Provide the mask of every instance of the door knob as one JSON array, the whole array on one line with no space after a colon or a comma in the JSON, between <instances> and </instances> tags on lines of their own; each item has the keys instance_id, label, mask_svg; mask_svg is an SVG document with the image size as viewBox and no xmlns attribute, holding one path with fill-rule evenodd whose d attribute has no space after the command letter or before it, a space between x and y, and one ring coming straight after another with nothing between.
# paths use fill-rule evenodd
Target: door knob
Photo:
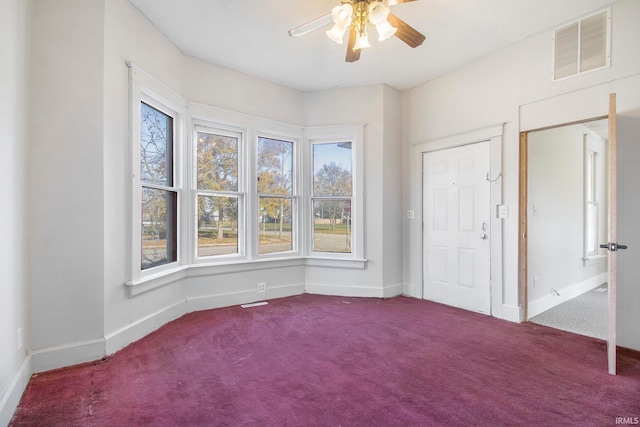
<instances>
[{"instance_id":1,"label":"door knob","mask_svg":"<svg viewBox=\"0 0 640 427\"><path fill-rule=\"evenodd\" d=\"M480 237L481 237L482 240L486 240L488 237L489 236L485 233L482 233Z\"/></svg>"}]
</instances>

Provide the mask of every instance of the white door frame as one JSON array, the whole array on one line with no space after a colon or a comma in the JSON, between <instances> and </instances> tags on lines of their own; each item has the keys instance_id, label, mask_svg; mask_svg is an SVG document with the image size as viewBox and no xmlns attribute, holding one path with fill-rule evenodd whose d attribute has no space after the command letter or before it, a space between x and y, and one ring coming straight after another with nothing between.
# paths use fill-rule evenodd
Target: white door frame
<instances>
[{"instance_id":1,"label":"white door frame","mask_svg":"<svg viewBox=\"0 0 640 427\"><path fill-rule=\"evenodd\" d=\"M430 151L452 148L482 141L490 141L490 149L491 211L490 227L491 233L490 255L491 287L491 315L500 318L504 318L503 307L503 275L502 262L503 258L502 219L497 216L497 207L502 204L503 183L502 174L502 145L504 122L495 125L430 141L414 144L412 156L414 164L412 169L415 173L411 181L417 184L412 186L414 193L413 198L416 202L414 213L417 222L419 238L412 241L412 252L415 260L412 274L414 287L412 294L424 299L423 290L424 275L423 268L424 251L422 226L423 222L423 188L422 184L423 170L423 154ZM512 215L516 215L515 208Z\"/></svg>"},{"instance_id":2,"label":"white door frame","mask_svg":"<svg viewBox=\"0 0 640 427\"><path fill-rule=\"evenodd\" d=\"M587 88L583 90L571 92L520 106L520 131L521 139L520 148L522 157L527 145L527 136L528 132L557 126L562 124L577 123L605 117L609 118L609 130L612 130L611 106L615 104L615 95L612 102L611 94L617 92L615 85L621 82L614 82ZM615 284L609 287L609 312L608 316L609 334L607 343L608 372L614 375L616 371L616 313L617 309L616 302L617 290ZM526 243L526 210L525 215L520 217L520 249L519 286L521 301L525 305L527 298ZM520 170L521 178L520 184L521 194L520 204L524 203L522 197L523 178L527 171ZM610 210L609 221L613 217ZM610 145L612 136L610 132L609 143ZM522 168L523 161L521 156L520 163ZM614 132L616 126L614 122L613 127ZM592 118L585 120L585 116ZM524 308L526 318L526 306ZM609 273L611 274L611 263Z\"/></svg>"}]
</instances>

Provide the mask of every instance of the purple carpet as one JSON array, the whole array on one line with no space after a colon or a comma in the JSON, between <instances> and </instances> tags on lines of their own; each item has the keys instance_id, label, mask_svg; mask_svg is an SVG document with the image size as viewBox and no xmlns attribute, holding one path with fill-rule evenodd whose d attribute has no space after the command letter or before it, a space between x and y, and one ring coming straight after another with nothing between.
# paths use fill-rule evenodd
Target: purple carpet
<instances>
[{"instance_id":1,"label":"purple carpet","mask_svg":"<svg viewBox=\"0 0 640 427\"><path fill-rule=\"evenodd\" d=\"M187 314L102 361L36 375L30 381L12 421L11 426L427 426L431 425L534 426L614 426L618 421L640 416L640 356L636 352L620 351L618 376L607 375L605 342L532 324L516 324L414 298L374 299L303 295L270 301L268 305L246 309L231 307Z\"/></svg>"}]
</instances>

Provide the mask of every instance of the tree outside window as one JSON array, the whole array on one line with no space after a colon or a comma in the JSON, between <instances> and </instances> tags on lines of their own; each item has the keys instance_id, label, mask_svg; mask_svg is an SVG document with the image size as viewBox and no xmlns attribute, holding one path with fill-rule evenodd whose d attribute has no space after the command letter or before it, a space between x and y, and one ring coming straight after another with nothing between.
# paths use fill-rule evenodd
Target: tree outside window
<instances>
[{"instance_id":1,"label":"tree outside window","mask_svg":"<svg viewBox=\"0 0 640 427\"><path fill-rule=\"evenodd\" d=\"M235 254L240 253L238 234L239 203L240 199L239 188L239 170L238 153L239 135L230 135L201 131L196 132L197 144L197 198L198 214L197 251L199 257Z\"/></svg>"}]
</instances>

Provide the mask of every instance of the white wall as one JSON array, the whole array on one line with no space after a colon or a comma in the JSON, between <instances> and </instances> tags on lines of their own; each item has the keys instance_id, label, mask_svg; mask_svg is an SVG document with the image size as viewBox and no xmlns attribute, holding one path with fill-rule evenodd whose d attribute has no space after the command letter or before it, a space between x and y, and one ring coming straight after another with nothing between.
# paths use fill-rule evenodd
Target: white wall
<instances>
[{"instance_id":1,"label":"white wall","mask_svg":"<svg viewBox=\"0 0 640 427\"><path fill-rule=\"evenodd\" d=\"M100 284L104 297L104 326L101 332L106 339L106 355L153 330L162 324L183 314L186 308L184 288L180 281L134 298L128 298L123 284L131 278L131 254L129 222L131 218L130 160L131 152L129 142L129 86L127 61L131 61L148 72L175 93L183 91L184 55L126 0L105 1L104 38L104 144L102 186L104 190L104 227L101 231L104 236L104 276Z\"/></svg>"},{"instance_id":2,"label":"white wall","mask_svg":"<svg viewBox=\"0 0 640 427\"><path fill-rule=\"evenodd\" d=\"M391 88L380 86L307 94L185 56L126 0L95 1L65 0L54 2L35 0L32 18L34 34L31 46L33 71L30 77L32 127L29 199L31 259L30 275L31 349L34 372L99 358L115 351L186 312L256 300L256 281L268 281L267 299L303 293L308 285L328 285L331 292L350 295L387 296L402 294L400 260L400 152L400 94ZM225 117L240 117L249 124L287 126L366 123L365 136L365 237L365 255L369 260L366 270L306 266L304 260L282 261L239 268L195 268L179 275L170 283L130 298L124 284L131 279L131 250L129 222L131 218L128 67L129 60L176 96L195 103L189 107L192 111L212 107ZM339 112L334 108L335 102L342 104Z\"/></svg>"},{"instance_id":3,"label":"white wall","mask_svg":"<svg viewBox=\"0 0 640 427\"><path fill-rule=\"evenodd\" d=\"M364 256L368 261L365 270L333 269L318 267L306 267L306 282L315 292L341 295L382 296L395 296L403 293L398 256L401 250L401 239L399 215L400 209L400 158L399 147L401 135L399 112L400 108L399 95L394 89L381 85L376 85L305 93L305 126L316 126L339 124L364 124L364 235L365 239Z\"/></svg>"},{"instance_id":4,"label":"white wall","mask_svg":"<svg viewBox=\"0 0 640 427\"><path fill-rule=\"evenodd\" d=\"M529 133L528 172L529 187L528 198L528 316L532 317L558 304L600 285L608 279L603 275L607 270L606 258L585 263L583 259L584 209L583 203L584 163L583 154L584 134L589 131L582 125L574 125ZM600 234L606 240L606 211L603 203L600 210ZM599 175L599 194L604 194L604 175ZM600 172L604 172L604 157L605 153L601 152L602 162ZM559 295L552 293L553 288Z\"/></svg>"},{"instance_id":5,"label":"white wall","mask_svg":"<svg viewBox=\"0 0 640 427\"><path fill-rule=\"evenodd\" d=\"M3 184L2 207L0 211L0 223L2 227L0 242L0 349L0 425L7 425L30 376L29 360L26 353L28 334L26 299L26 272L27 260L26 255L25 194L26 182L24 173L26 162L26 78L28 71L26 54L28 35L28 2L21 0L1 0L0 5L0 68L0 150L0 180ZM19 334L22 330L22 343L18 346Z\"/></svg>"},{"instance_id":6,"label":"white wall","mask_svg":"<svg viewBox=\"0 0 640 427\"><path fill-rule=\"evenodd\" d=\"M194 270L170 284L130 298L125 291L124 283L130 279L129 244L130 193L128 176L130 151L128 130L129 114L127 61L131 61L179 97L188 101L224 110L223 116L241 117L246 124L254 122L252 116L274 121L301 125L303 118L303 93L279 85L185 56L172 44L126 0L106 1L105 24L105 150L104 154L105 238L105 276L104 280L106 353L111 353L170 320L190 311L241 303L257 299L256 282L267 281L269 290L266 296L270 298L301 293L304 288L303 271L296 265L274 269L255 269L248 271L222 272L213 268Z\"/></svg>"},{"instance_id":7,"label":"white wall","mask_svg":"<svg viewBox=\"0 0 640 427\"><path fill-rule=\"evenodd\" d=\"M382 139L383 143L382 152L383 159L382 172L382 220L383 224L382 237L384 267L383 276L383 286L403 285L402 270L402 228L403 220L406 216L406 212L402 210L402 149L402 112L401 93L385 85L383 93L383 132ZM406 293L402 287L402 293Z\"/></svg>"},{"instance_id":8,"label":"white wall","mask_svg":"<svg viewBox=\"0 0 640 427\"><path fill-rule=\"evenodd\" d=\"M516 307L520 304L518 286L518 159L519 131L607 114L606 90L617 87L624 92L625 84L615 84L640 72L640 57L637 53L637 41L640 37L640 3L634 0L622 0L612 5L612 68L553 83L550 79L551 68L552 30L548 30L403 93L404 123L404 181L405 209L412 209L421 201L413 199L418 183L415 178L421 172L409 169L413 163L410 156L414 144L461 133L506 121L503 150L503 185L504 203L509 206L509 217L504 221L503 304ZM405 240L404 250L406 254L420 253L419 221L405 221L404 234ZM419 257L405 255L404 272L405 282L412 286L420 276ZM564 96L574 94L567 105L550 109L543 101ZM632 110L640 107L640 100L636 102L625 107ZM603 87L595 96L587 89ZM538 109L530 108L536 102L542 106ZM538 118L532 116L534 110L540 113Z\"/></svg>"},{"instance_id":9,"label":"white wall","mask_svg":"<svg viewBox=\"0 0 640 427\"><path fill-rule=\"evenodd\" d=\"M103 85L104 3L99 1L63 0L56 2L34 1L31 19L32 31L30 65L29 135L28 202L29 280L30 350L35 353L54 347L80 346L70 354L69 363L84 361L83 351L93 354L103 336L104 312L103 283L104 265L103 138Z\"/></svg>"}]
</instances>

